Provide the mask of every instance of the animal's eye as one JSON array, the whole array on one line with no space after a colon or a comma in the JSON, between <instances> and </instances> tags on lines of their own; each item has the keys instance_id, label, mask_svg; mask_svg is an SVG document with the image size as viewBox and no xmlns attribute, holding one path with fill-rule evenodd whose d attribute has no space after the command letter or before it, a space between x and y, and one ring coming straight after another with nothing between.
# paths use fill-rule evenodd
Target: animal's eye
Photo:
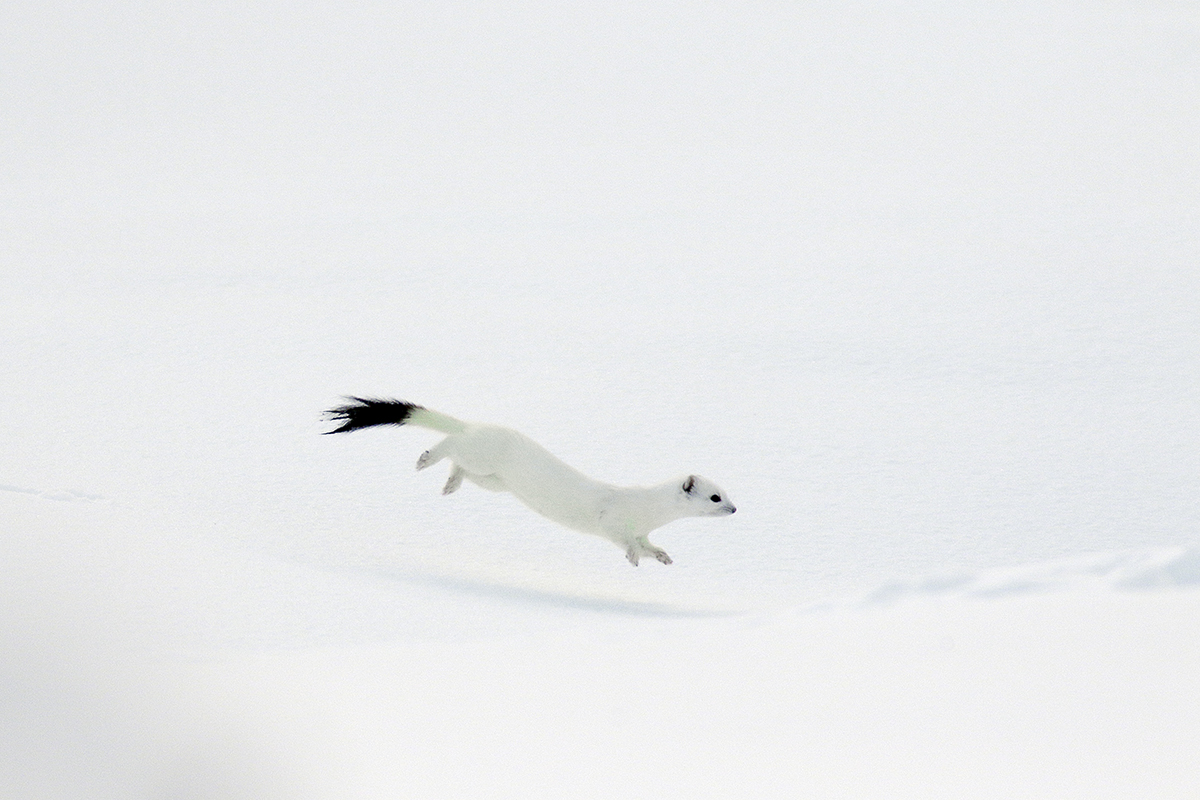
<instances>
[{"instance_id":1,"label":"animal's eye","mask_svg":"<svg viewBox=\"0 0 1200 800\"><path fill-rule=\"evenodd\" d=\"M713 494L710 498L712 502L716 503L721 501L721 496L717 494Z\"/></svg>"}]
</instances>

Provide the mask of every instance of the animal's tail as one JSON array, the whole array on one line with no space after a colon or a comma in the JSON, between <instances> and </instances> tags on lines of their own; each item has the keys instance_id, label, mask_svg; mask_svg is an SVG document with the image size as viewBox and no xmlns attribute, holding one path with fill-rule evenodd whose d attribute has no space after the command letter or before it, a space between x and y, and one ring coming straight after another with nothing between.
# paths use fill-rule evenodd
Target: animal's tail
<instances>
[{"instance_id":1,"label":"animal's tail","mask_svg":"<svg viewBox=\"0 0 1200 800\"><path fill-rule=\"evenodd\" d=\"M378 425L399 425L410 424L450 434L460 433L466 428L466 424L450 416L429 410L419 405L397 400L351 397L352 403L336 407L325 412L333 422L341 422L340 428L324 432L328 434L347 432Z\"/></svg>"}]
</instances>

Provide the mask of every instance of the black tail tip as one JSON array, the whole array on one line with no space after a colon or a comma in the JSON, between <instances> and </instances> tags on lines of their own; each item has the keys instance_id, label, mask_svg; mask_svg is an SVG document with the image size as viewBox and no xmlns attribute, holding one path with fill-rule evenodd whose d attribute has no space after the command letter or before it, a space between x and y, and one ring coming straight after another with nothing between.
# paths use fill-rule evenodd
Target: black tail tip
<instances>
[{"instance_id":1,"label":"black tail tip","mask_svg":"<svg viewBox=\"0 0 1200 800\"><path fill-rule=\"evenodd\" d=\"M327 434L342 433L379 425L403 425L412 411L424 407L403 401L391 399L363 398L353 396L345 398L353 402L324 411L331 422L341 422L340 427L322 433Z\"/></svg>"}]
</instances>

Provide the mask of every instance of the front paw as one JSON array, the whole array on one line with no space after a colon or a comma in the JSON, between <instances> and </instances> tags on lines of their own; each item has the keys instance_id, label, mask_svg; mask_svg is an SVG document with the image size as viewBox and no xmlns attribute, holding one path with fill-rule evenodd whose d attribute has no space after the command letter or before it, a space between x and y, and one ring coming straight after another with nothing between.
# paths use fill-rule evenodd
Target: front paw
<instances>
[{"instance_id":1,"label":"front paw","mask_svg":"<svg viewBox=\"0 0 1200 800\"><path fill-rule=\"evenodd\" d=\"M639 555L636 549L631 547L631 548L627 550L626 556L630 563L634 566L638 566L639 562Z\"/></svg>"},{"instance_id":2,"label":"front paw","mask_svg":"<svg viewBox=\"0 0 1200 800\"><path fill-rule=\"evenodd\" d=\"M658 561L666 565L673 564L672 560L664 550L657 549L652 553Z\"/></svg>"}]
</instances>

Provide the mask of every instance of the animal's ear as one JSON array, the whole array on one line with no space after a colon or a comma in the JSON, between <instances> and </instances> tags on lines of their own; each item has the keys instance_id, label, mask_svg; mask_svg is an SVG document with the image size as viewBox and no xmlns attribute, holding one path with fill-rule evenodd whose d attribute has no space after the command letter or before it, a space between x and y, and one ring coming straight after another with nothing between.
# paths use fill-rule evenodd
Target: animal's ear
<instances>
[{"instance_id":1,"label":"animal's ear","mask_svg":"<svg viewBox=\"0 0 1200 800\"><path fill-rule=\"evenodd\" d=\"M689 475L682 487L683 491L690 494L693 490L695 485L696 477L695 475Z\"/></svg>"}]
</instances>

